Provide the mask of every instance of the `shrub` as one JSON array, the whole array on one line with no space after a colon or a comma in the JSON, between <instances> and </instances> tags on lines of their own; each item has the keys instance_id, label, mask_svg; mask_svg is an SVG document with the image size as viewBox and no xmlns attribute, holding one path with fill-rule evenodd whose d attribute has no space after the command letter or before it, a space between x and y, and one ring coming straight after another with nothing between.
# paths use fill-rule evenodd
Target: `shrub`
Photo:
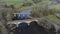
<instances>
[{"instance_id":1,"label":"shrub","mask_svg":"<svg viewBox=\"0 0 60 34\"><path fill-rule=\"evenodd\" d=\"M44 16L53 15L55 14L55 10L53 9L36 9L38 10L34 10L31 12L31 16L34 17L40 17Z\"/></svg>"}]
</instances>

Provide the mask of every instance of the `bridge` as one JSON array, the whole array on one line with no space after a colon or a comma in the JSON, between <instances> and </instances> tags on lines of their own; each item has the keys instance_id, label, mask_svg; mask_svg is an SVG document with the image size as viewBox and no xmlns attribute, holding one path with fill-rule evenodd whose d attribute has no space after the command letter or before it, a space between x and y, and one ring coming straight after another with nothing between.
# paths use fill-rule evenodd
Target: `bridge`
<instances>
[{"instance_id":1,"label":"bridge","mask_svg":"<svg viewBox=\"0 0 60 34\"><path fill-rule=\"evenodd\" d=\"M29 25L30 22L34 21L38 22L38 19L40 18L32 18L34 19L30 19L20 20L9 21L8 24L16 24L18 27L18 23L19 24L23 22L25 22Z\"/></svg>"},{"instance_id":2,"label":"bridge","mask_svg":"<svg viewBox=\"0 0 60 34\"><path fill-rule=\"evenodd\" d=\"M54 28L56 29L56 32L58 32L59 29L60 29L60 26L54 22L48 19L45 18L33 18L33 19L25 19L25 20L15 20L15 21L9 21L8 24L16 24L17 27L18 27L18 24L22 23L22 22L26 22L29 25L32 21L36 21L40 26L45 27L47 28L48 27L49 30L51 27L54 26ZM48 24L47 27L46 27L46 25L43 24ZM40 21L42 21L41 23ZM44 23L43 23L44 22Z\"/></svg>"}]
</instances>

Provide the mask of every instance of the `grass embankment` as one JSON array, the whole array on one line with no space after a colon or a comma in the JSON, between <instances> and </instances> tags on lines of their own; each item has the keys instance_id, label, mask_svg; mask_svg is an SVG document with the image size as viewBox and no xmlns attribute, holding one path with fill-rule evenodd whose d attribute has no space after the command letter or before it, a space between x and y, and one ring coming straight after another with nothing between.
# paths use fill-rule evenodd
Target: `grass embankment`
<instances>
[{"instance_id":1,"label":"grass embankment","mask_svg":"<svg viewBox=\"0 0 60 34\"><path fill-rule=\"evenodd\" d=\"M60 4L56 5L55 6L50 8L51 9L53 9L60 10Z\"/></svg>"},{"instance_id":2,"label":"grass embankment","mask_svg":"<svg viewBox=\"0 0 60 34\"><path fill-rule=\"evenodd\" d=\"M55 22L60 25L60 18L59 20L56 16L52 15L50 15L46 17L50 18L49 19Z\"/></svg>"}]
</instances>

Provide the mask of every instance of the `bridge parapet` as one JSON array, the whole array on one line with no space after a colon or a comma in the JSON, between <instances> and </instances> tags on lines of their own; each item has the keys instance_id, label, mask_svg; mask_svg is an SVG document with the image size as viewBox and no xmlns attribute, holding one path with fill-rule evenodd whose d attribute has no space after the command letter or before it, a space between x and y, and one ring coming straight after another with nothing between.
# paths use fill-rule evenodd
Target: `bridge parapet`
<instances>
[{"instance_id":1,"label":"bridge parapet","mask_svg":"<svg viewBox=\"0 0 60 34\"><path fill-rule=\"evenodd\" d=\"M13 21L9 21L8 24L16 24L18 27L18 23L19 24L23 22L25 22L29 25L30 22L34 21L38 22L38 19L29 19L25 20L19 20Z\"/></svg>"}]
</instances>

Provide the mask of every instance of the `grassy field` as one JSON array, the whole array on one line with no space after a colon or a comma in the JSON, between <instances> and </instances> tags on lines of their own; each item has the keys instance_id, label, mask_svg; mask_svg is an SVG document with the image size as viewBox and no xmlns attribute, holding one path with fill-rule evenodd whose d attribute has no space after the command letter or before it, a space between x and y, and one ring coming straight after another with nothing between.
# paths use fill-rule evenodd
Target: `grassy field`
<instances>
[{"instance_id":1,"label":"grassy field","mask_svg":"<svg viewBox=\"0 0 60 34\"><path fill-rule=\"evenodd\" d=\"M19 8L22 9L25 9L38 7L45 6L52 3L52 1L46 0L41 0L41 2L37 4L36 4L31 0L0 0L1 3L1 1L6 3L8 5L14 5ZM28 2L32 3L32 6L23 7L21 6L24 2ZM51 9L55 9L60 10L60 5L56 5L56 6ZM22 7L23 8L21 8L21 7Z\"/></svg>"},{"instance_id":2,"label":"grassy field","mask_svg":"<svg viewBox=\"0 0 60 34\"><path fill-rule=\"evenodd\" d=\"M24 1L26 0L1 0L1 1L6 3L8 5L12 5L10 4L14 5L18 5L16 6L20 5L18 6L22 5L23 2L31 2L32 4L32 1L30 0Z\"/></svg>"},{"instance_id":3,"label":"grassy field","mask_svg":"<svg viewBox=\"0 0 60 34\"><path fill-rule=\"evenodd\" d=\"M17 7L21 7L21 6L24 2L28 2L32 3L32 6L24 7L22 8L28 8L37 7L44 6L51 3L51 1L43 0L41 2L37 4L36 4L31 0L25 0L27 1L23 0L0 0L6 3L7 5L11 5L11 4L16 6Z\"/></svg>"},{"instance_id":4,"label":"grassy field","mask_svg":"<svg viewBox=\"0 0 60 34\"><path fill-rule=\"evenodd\" d=\"M20 4L26 1L26 2L30 2L33 3L33 1L31 0L2 0L0 1L4 1L8 4ZM46 0L41 0L44 1Z\"/></svg>"},{"instance_id":5,"label":"grassy field","mask_svg":"<svg viewBox=\"0 0 60 34\"><path fill-rule=\"evenodd\" d=\"M47 2L48 1L43 1L37 4L33 4L32 6L23 7L20 9L27 9L30 8L28 9L34 8L38 8L44 6L45 6L52 3L51 1Z\"/></svg>"}]
</instances>

